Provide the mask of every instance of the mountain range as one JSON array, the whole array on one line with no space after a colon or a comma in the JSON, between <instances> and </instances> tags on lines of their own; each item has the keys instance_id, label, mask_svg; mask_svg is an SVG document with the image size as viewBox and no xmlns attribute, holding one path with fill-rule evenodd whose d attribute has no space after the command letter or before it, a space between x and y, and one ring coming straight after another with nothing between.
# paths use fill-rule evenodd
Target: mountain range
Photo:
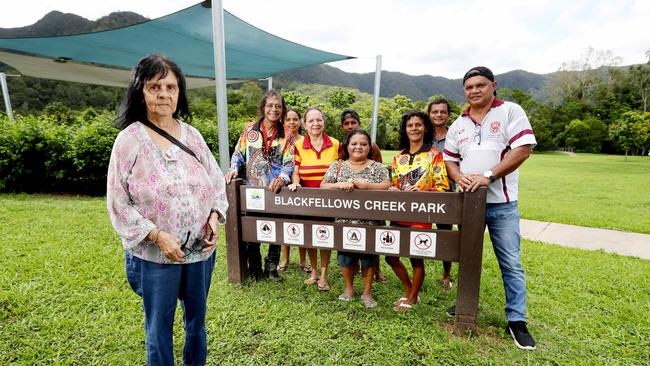
<instances>
[{"instance_id":1,"label":"mountain range","mask_svg":"<svg viewBox=\"0 0 650 366\"><path fill-rule=\"evenodd\" d=\"M33 25L15 28L0 28L0 38L17 37L46 36L66 35L100 31L130 25L149 20L141 15L131 12L115 12L94 21L89 20L74 14L51 11ZM381 80L381 97L392 97L398 94L406 96L413 100L427 100L430 96L441 94L460 103L463 99L461 79L449 79L444 77L427 75L414 76L398 72L382 71ZM274 76L274 83L281 86L299 83L332 85L351 88L367 93L372 94L374 85L374 73L350 73L328 65L318 65ZM512 89L517 88L527 92L537 99L542 99L542 92L544 84L551 74L537 74L521 70L515 70L496 76L499 87L504 87ZM4 69L4 65L0 63L0 69Z\"/></svg>"}]
</instances>

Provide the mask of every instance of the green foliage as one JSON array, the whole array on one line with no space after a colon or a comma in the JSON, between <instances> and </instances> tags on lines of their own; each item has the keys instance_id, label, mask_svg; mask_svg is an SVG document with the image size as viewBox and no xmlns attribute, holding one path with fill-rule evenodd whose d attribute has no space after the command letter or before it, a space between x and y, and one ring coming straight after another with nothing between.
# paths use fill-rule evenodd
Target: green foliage
<instances>
[{"instance_id":1,"label":"green foliage","mask_svg":"<svg viewBox=\"0 0 650 366\"><path fill-rule=\"evenodd\" d=\"M633 91L634 100L638 100L640 108L643 112L647 112L649 107L650 97L650 61L649 63L633 66L630 69L628 73L628 81Z\"/></svg>"},{"instance_id":2,"label":"green foliage","mask_svg":"<svg viewBox=\"0 0 650 366\"><path fill-rule=\"evenodd\" d=\"M333 107L337 109L341 109L342 110L347 108L351 105L356 101L356 94L352 91L347 91L341 88L336 88L329 94L328 99L329 104Z\"/></svg>"},{"instance_id":3,"label":"green foliage","mask_svg":"<svg viewBox=\"0 0 650 366\"><path fill-rule=\"evenodd\" d=\"M288 109L291 108L297 109L302 116L306 109L310 106L314 105L315 103L311 97L304 95L297 91L282 91L282 95L285 101L285 103Z\"/></svg>"},{"instance_id":4,"label":"green foliage","mask_svg":"<svg viewBox=\"0 0 650 366\"><path fill-rule=\"evenodd\" d=\"M625 151L626 159L627 161L627 155L630 150L644 147L648 142L650 138L650 125L647 118L646 118L640 113L631 111L623 114L621 119L617 122L611 125L609 129L609 135L614 144Z\"/></svg>"},{"instance_id":5,"label":"green foliage","mask_svg":"<svg viewBox=\"0 0 650 366\"><path fill-rule=\"evenodd\" d=\"M119 130L113 126L114 114L87 109L65 123L50 115L32 116L18 116L12 123L4 117L0 117L5 132L0 135L0 192L68 192L100 195L105 193L106 175L112 147ZM218 127L215 118L194 118L193 124L202 134L218 160ZM231 152L247 119L231 121L229 137Z\"/></svg>"},{"instance_id":6,"label":"green foliage","mask_svg":"<svg viewBox=\"0 0 650 366\"><path fill-rule=\"evenodd\" d=\"M84 193L95 195L100 195L106 193L106 187L107 171L110 158L110 152L119 131L112 124L113 116L109 114L102 114L84 124L75 130L70 145L70 153L75 169L72 175L64 178L72 179L76 186Z\"/></svg>"},{"instance_id":7,"label":"green foliage","mask_svg":"<svg viewBox=\"0 0 650 366\"><path fill-rule=\"evenodd\" d=\"M603 141L607 136L607 126L601 121L593 117L589 117L584 121L577 119L572 120L565 128L564 132L561 134L560 139L564 139L565 146L573 149L578 152L589 152L596 153L601 151Z\"/></svg>"}]
</instances>

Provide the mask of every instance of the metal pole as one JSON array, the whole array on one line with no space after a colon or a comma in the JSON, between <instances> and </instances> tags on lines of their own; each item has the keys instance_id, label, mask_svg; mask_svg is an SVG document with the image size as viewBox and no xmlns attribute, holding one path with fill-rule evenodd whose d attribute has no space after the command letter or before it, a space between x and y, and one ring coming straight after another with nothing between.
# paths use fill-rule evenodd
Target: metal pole
<instances>
[{"instance_id":1,"label":"metal pole","mask_svg":"<svg viewBox=\"0 0 650 366\"><path fill-rule=\"evenodd\" d=\"M268 77L268 86L267 88L269 91L273 89L273 79L272 77Z\"/></svg>"},{"instance_id":2,"label":"metal pole","mask_svg":"<svg viewBox=\"0 0 650 366\"><path fill-rule=\"evenodd\" d=\"M377 54L376 61L376 69L374 85L374 96L373 109L371 131L371 137L372 141L376 142L378 116L379 96L380 92L381 72L381 60L382 56Z\"/></svg>"},{"instance_id":3,"label":"metal pole","mask_svg":"<svg viewBox=\"0 0 650 366\"><path fill-rule=\"evenodd\" d=\"M218 138L220 161L221 168L224 173L228 172L230 157L229 150L228 127L227 93L226 86L226 69L225 46L224 32L223 5L221 0L212 0L212 7L213 43L214 53L215 79L217 116L218 120L218 130L219 128Z\"/></svg>"},{"instance_id":4,"label":"metal pole","mask_svg":"<svg viewBox=\"0 0 650 366\"><path fill-rule=\"evenodd\" d=\"M0 82L2 90L3 97L7 115L10 121L14 120L9 94L6 80L6 76L4 73L0 73Z\"/></svg>"}]
</instances>

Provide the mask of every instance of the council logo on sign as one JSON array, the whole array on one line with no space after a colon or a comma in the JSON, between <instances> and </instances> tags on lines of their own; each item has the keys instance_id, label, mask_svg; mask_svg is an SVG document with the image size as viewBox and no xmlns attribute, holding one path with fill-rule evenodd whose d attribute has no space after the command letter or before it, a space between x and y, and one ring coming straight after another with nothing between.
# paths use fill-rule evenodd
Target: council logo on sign
<instances>
[{"instance_id":1,"label":"council logo on sign","mask_svg":"<svg viewBox=\"0 0 650 366\"><path fill-rule=\"evenodd\" d=\"M265 190L262 188L246 188L246 210L265 210Z\"/></svg>"}]
</instances>

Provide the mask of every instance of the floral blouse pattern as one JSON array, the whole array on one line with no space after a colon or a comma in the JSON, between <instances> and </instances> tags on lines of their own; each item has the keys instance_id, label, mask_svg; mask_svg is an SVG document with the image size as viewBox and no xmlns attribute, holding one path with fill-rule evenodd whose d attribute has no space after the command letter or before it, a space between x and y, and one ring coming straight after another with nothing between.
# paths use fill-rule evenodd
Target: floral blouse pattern
<instances>
[{"instance_id":1,"label":"floral blouse pattern","mask_svg":"<svg viewBox=\"0 0 650 366\"><path fill-rule=\"evenodd\" d=\"M347 182L356 179L362 179L370 183L380 183L388 180L389 178L388 172L384 165L375 161L374 161L368 166L358 172L354 172L347 161L334 161L330 166L323 178L323 181L327 183L332 183ZM365 225L381 225L382 223L376 220L372 220L349 218L337 218L334 222L343 223ZM336 173L339 169L339 163L340 165L340 172Z\"/></svg>"},{"instance_id":2,"label":"floral blouse pattern","mask_svg":"<svg viewBox=\"0 0 650 366\"><path fill-rule=\"evenodd\" d=\"M112 224L121 238L124 249L137 257L145 260L163 264L177 263L168 259L153 242L145 239L154 226L177 237L184 243L189 234L189 245L197 238L203 238L208 218L212 209L216 209L225 219L228 205L225 193L225 183L223 175L214 157L199 132L188 124L181 122L181 136L179 140L195 153L199 161L173 144L166 152L153 142L142 123L134 122L118 134L113 147L109 164L107 183L107 207ZM191 263L207 260L214 251L204 253L194 252L185 257L185 263Z\"/></svg>"}]
</instances>

